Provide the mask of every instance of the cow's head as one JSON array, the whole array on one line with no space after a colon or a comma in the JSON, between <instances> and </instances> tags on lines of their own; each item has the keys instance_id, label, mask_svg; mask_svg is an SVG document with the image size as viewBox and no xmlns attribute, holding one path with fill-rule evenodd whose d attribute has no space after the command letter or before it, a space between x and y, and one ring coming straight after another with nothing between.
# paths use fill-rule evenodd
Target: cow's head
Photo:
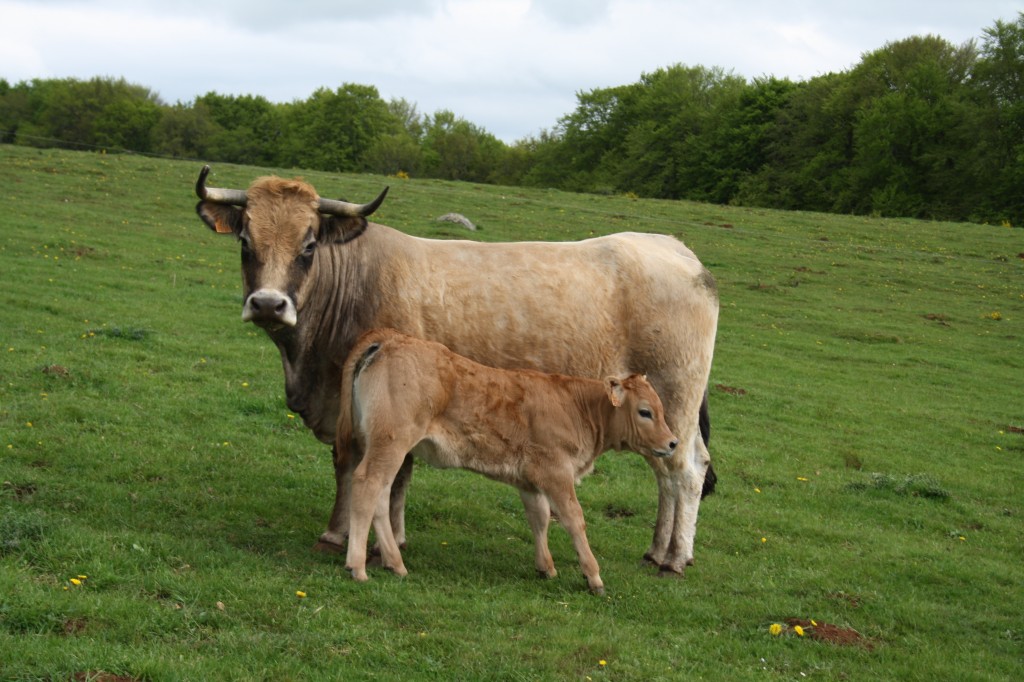
<instances>
[{"instance_id":1,"label":"cow's head","mask_svg":"<svg viewBox=\"0 0 1024 682\"><path fill-rule=\"evenodd\" d=\"M663 405L657 393L644 376L636 374L623 378L611 377L605 378L605 387L609 400L616 409L612 429L618 432L617 437L621 442L620 449L628 448L638 453L662 457L667 457L673 454L678 445L678 441L666 423Z\"/></svg>"},{"instance_id":2,"label":"cow's head","mask_svg":"<svg viewBox=\"0 0 1024 682\"><path fill-rule=\"evenodd\" d=\"M308 275L314 266L317 249L327 244L344 243L358 236L366 229L368 217L380 206L386 196L387 188L371 203L361 205L320 198L312 186L300 180L290 180L274 177L259 178L246 190L211 188L205 184L210 167L204 166L195 185L200 200L196 207L197 213L210 228L219 233L234 234L241 242L244 300L242 318L272 331L297 325Z\"/></svg>"}]
</instances>

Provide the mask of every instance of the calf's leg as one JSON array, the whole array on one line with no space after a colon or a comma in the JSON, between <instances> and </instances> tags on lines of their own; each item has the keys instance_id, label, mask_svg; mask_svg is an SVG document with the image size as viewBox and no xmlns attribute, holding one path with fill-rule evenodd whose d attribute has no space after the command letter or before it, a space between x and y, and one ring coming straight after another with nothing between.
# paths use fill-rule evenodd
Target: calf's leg
<instances>
[{"instance_id":1,"label":"calf's leg","mask_svg":"<svg viewBox=\"0 0 1024 682\"><path fill-rule=\"evenodd\" d=\"M357 456L355 448L338 448L336 444L333 449L333 456L336 486L336 494L327 529L319 538L314 550L318 551L339 553L344 550L346 540L349 534L349 502L351 494L351 481L352 473L361 458ZM391 487L390 502L391 525L398 545L403 548L406 543L404 510L407 491L412 478L413 456L408 454Z\"/></svg>"},{"instance_id":2,"label":"calf's leg","mask_svg":"<svg viewBox=\"0 0 1024 682\"><path fill-rule=\"evenodd\" d=\"M406 544L405 521L405 508L406 494L412 479L413 467L413 456L408 453L391 487L390 500L390 512L391 528L399 548L405 548Z\"/></svg>"},{"instance_id":3,"label":"calf's leg","mask_svg":"<svg viewBox=\"0 0 1024 682\"><path fill-rule=\"evenodd\" d=\"M391 445L377 448L372 444L368 444L363 459L352 474L349 532L346 566L352 573L353 579L362 583L368 579L365 569L368 537L371 523L376 518L387 519L387 534L391 545L386 550L390 554L390 560L394 562L394 554L398 552L396 543L390 531L390 522L388 509L389 497L384 494L390 487L405 458L408 448ZM384 554L385 565L389 557ZM400 554L397 560L401 566Z\"/></svg>"},{"instance_id":4,"label":"calf's leg","mask_svg":"<svg viewBox=\"0 0 1024 682\"><path fill-rule=\"evenodd\" d=\"M586 526L582 510L577 499L572 479L555 482L557 487L544 490L558 515L560 522L571 536L578 558L581 570L586 577L590 591L595 595L604 595L604 586L599 574L599 566L589 546L585 531Z\"/></svg>"},{"instance_id":5,"label":"calf's leg","mask_svg":"<svg viewBox=\"0 0 1024 682\"><path fill-rule=\"evenodd\" d=\"M398 544L393 533L389 502L392 497L391 493L393 484L386 486L380 493L373 519L373 527L376 535L377 543L380 553L383 567L390 569L396 574L404 577L408 572L404 565Z\"/></svg>"},{"instance_id":6,"label":"calf's leg","mask_svg":"<svg viewBox=\"0 0 1024 682\"><path fill-rule=\"evenodd\" d=\"M544 494L520 489L520 496L524 505L527 519L535 540L535 565L539 576L547 578L554 578L557 574L548 546L548 528L550 517L550 506L547 498Z\"/></svg>"}]
</instances>

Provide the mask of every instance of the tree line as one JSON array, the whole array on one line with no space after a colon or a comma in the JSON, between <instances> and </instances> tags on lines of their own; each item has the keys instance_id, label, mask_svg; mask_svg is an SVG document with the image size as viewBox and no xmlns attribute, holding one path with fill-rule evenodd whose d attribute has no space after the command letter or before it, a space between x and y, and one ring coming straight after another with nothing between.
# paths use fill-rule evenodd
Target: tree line
<instances>
[{"instance_id":1,"label":"tree line","mask_svg":"<svg viewBox=\"0 0 1024 682\"><path fill-rule=\"evenodd\" d=\"M1013 21L998 20L977 40L957 46L937 36L915 36L867 53L851 69L798 82L768 76L747 80L719 67L675 65L644 74L636 83L578 93L576 108L551 128L509 145L447 109L426 115L405 99L383 100L374 86L353 84L317 90L305 100L274 104L261 96L207 93L190 102L167 105L150 89L118 79L40 79L12 84L0 78L0 143L93 148L267 166L302 167L335 172L367 172L538 187L788 209L1024 225L1024 11Z\"/></svg>"}]
</instances>

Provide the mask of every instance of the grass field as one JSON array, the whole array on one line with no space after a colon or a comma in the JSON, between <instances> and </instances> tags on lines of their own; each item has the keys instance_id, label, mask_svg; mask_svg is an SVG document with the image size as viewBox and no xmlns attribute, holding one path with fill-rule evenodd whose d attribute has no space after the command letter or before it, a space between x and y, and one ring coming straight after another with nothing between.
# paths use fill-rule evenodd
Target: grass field
<instances>
[{"instance_id":1,"label":"grass field","mask_svg":"<svg viewBox=\"0 0 1024 682\"><path fill-rule=\"evenodd\" d=\"M278 351L259 329L242 323L238 245L212 233L194 216L192 187L201 163L0 147L0 679L289 680L345 679L530 680L1013 680L1024 671L1024 229L797 213L366 176L302 173L326 195L367 202L387 183L393 188L376 219L413 234L442 237L470 235L435 217L456 210L482 227L471 238L570 240L627 229L679 235L718 277L722 308L710 399L718 492L702 504L694 565L683 579L661 579L639 560L650 542L657 501L653 475L635 454L607 454L578 490L608 596L590 596L565 531L551 530L558 579L534 578L531 538L516 491L471 474L418 467L410 492L405 580L377 569L363 586L350 581L339 556L311 553L334 498L330 454L286 410ZM269 170L216 164L210 185L242 187ZM801 638L786 619L808 624Z\"/></svg>"}]
</instances>

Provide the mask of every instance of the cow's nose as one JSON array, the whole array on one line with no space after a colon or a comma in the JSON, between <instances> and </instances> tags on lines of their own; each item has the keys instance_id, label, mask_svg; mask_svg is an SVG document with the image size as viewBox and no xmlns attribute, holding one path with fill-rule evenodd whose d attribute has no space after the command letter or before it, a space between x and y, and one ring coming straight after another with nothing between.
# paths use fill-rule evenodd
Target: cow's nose
<instances>
[{"instance_id":1,"label":"cow's nose","mask_svg":"<svg viewBox=\"0 0 1024 682\"><path fill-rule=\"evenodd\" d=\"M283 324L289 326L294 326L297 320L297 316L294 305L290 298L279 291L266 289L261 289L253 293L247 298L243 308L242 321L251 321L257 324Z\"/></svg>"}]
</instances>

